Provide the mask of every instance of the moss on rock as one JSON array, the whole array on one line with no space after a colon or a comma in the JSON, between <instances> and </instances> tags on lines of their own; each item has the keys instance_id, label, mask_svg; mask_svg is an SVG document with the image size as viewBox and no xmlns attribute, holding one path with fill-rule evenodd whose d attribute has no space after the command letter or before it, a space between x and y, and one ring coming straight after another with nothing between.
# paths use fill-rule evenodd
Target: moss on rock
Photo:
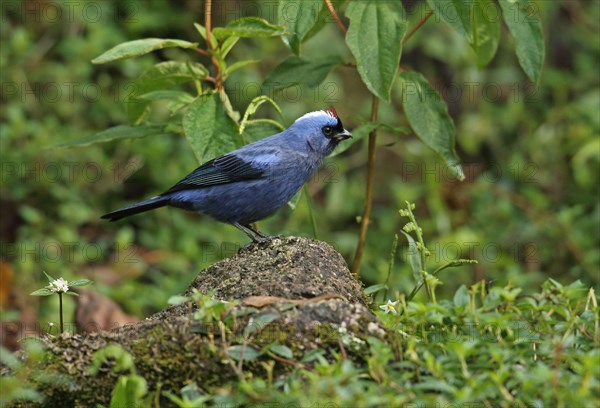
<instances>
[{"instance_id":1,"label":"moss on rock","mask_svg":"<svg viewBox=\"0 0 600 408\"><path fill-rule=\"evenodd\" d=\"M92 406L98 403L107 404L118 375L112 371L110 361L104 364L96 376L87 373L94 352L109 344L117 343L133 355L137 373L146 379L150 392L159 389L176 393L190 380L206 386L222 384L241 375L264 376L266 371L260 362L273 359L276 375L283 375L298 363L265 351L254 361L245 362L241 365L228 354L228 347L240 344L261 352L274 342L287 346L295 358L301 358L307 351L319 348L325 350L327 359L336 353L361 362L369 336L384 338L386 334L375 315L370 312L361 286L350 273L342 257L328 244L303 238L274 238L266 243L249 245L233 257L217 263L201 272L185 293L200 292L204 294L210 292L222 300L243 299L249 296L272 296L303 301L293 305L281 299L259 308L239 304L229 311L226 327L222 322L205 323L195 319L189 303L167 308L142 322L92 334L65 335L45 339L50 356L45 370L61 379L44 388L46 406ZM314 298L322 295L336 295L323 300Z\"/></svg>"}]
</instances>

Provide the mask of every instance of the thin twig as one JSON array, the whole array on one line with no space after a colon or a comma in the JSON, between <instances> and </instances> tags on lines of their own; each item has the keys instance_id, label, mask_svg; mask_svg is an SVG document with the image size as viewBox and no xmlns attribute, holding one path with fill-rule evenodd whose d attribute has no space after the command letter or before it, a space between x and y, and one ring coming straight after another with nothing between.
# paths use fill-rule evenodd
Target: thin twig
<instances>
[{"instance_id":1,"label":"thin twig","mask_svg":"<svg viewBox=\"0 0 600 408\"><path fill-rule=\"evenodd\" d=\"M402 41L402 45L404 45L423 24L430 18L433 13L433 11L429 11L415 26L410 32L406 34Z\"/></svg>"},{"instance_id":2,"label":"thin twig","mask_svg":"<svg viewBox=\"0 0 600 408\"><path fill-rule=\"evenodd\" d=\"M192 49L200 54L208 57L209 55L209 53L203 49L198 47L196 48L194 48Z\"/></svg>"},{"instance_id":3,"label":"thin twig","mask_svg":"<svg viewBox=\"0 0 600 408\"><path fill-rule=\"evenodd\" d=\"M368 226L370 221L370 217L372 208L373 189L375 170L375 158L377 134L377 130L375 127L369 135L368 150L368 157L367 180L365 203L364 211L361 221L360 233L359 238L352 267L352 273L357 277L359 276L362 259ZM373 95L371 115L371 122L377 122L378 110L379 98Z\"/></svg>"},{"instance_id":4,"label":"thin twig","mask_svg":"<svg viewBox=\"0 0 600 408\"><path fill-rule=\"evenodd\" d=\"M343 34L346 34L347 30L346 28L337 14L331 2L331 0L325 0L325 3L330 13L336 22Z\"/></svg>"}]
</instances>

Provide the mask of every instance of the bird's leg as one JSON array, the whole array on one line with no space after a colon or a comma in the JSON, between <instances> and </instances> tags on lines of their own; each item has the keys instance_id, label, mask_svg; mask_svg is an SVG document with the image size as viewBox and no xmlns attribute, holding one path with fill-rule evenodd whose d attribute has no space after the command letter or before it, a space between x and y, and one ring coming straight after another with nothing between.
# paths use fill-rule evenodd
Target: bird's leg
<instances>
[{"instance_id":1,"label":"bird's leg","mask_svg":"<svg viewBox=\"0 0 600 408\"><path fill-rule=\"evenodd\" d=\"M266 239L265 239L264 235L256 231L248 226L244 226L237 222L233 222L232 225L244 232L248 237L250 237L253 242L265 242Z\"/></svg>"},{"instance_id":2,"label":"bird's leg","mask_svg":"<svg viewBox=\"0 0 600 408\"><path fill-rule=\"evenodd\" d=\"M247 224L245 227L252 231L255 234L262 238L268 239L272 237L270 236L265 235L257 229L252 226L252 224Z\"/></svg>"}]
</instances>

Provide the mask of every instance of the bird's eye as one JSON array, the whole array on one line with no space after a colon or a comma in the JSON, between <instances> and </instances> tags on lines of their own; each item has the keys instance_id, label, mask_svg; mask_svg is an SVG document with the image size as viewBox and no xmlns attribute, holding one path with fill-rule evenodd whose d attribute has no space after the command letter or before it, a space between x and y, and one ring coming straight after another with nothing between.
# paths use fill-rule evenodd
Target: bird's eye
<instances>
[{"instance_id":1,"label":"bird's eye","mask_svg":"<svg viewBox=\"0 0 600 408\"><path fill-rule=\"evenodd\" d=\"M330 126L326 126L322 128L322 130L325 136L328 137L332 136L333 132L333 128Z\"/></svg>"}]
</instances>

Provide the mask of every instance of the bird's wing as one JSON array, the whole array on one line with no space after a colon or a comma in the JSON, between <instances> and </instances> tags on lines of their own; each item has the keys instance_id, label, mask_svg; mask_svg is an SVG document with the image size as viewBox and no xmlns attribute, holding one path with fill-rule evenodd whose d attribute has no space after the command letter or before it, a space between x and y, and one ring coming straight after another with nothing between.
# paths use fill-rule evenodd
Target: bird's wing
<instances>
[{"instance_id":1,"label":"bird's wing","mask_svg":"<svg viewBox=\"0 0 600 408\"><path fill-rule=\"evenodd\" d=\"M228 154L209 161L200 166L164 193L169 193L177 191L228 183L245 180L259 178L264 175L265 171L254 164L234 154Z\"/></svg>"}]
</instances>

